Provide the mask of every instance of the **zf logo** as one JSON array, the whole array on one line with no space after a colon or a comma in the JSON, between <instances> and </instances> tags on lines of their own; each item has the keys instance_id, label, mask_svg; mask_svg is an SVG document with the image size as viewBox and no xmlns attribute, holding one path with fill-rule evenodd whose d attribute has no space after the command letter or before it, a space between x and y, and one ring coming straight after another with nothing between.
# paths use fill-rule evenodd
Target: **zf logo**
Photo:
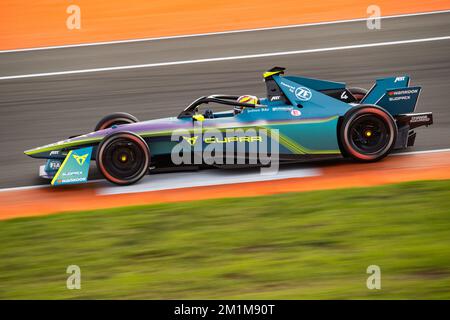
<instances>
[{"instance_id":1,"label":"zf logo","mask_svg":"<svg viewBox=\"0 0 450 320\"><path fill-rule=\"evenodd\" d=\"M303 101L307 101L311 99L312 95L311 91L307 88L303 87L300 87L295 90L295 95L299 100Z\"/></svg>"}]
</instances>

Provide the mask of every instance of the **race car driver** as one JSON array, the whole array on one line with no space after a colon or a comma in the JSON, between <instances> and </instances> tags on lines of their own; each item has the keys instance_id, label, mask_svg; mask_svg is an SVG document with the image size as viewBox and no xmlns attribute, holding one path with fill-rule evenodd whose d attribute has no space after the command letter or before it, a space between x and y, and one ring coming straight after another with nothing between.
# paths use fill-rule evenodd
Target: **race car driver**
<instances>
[{"instance_id":1,"label":"race car driver","mask_svg":"<svg viewBox=\"0 0 450 320\"><path fill-rule=\"evenodd\" d=\"M254 105L258 104L258 99L256 96L248 95L241 95L237 100L237 102L242 103L254 104ZM245 110L245 107L239 106L235 106L234 109L234 113L235 115L241 113L244 108Z\"/></svg>"}]
</instances>

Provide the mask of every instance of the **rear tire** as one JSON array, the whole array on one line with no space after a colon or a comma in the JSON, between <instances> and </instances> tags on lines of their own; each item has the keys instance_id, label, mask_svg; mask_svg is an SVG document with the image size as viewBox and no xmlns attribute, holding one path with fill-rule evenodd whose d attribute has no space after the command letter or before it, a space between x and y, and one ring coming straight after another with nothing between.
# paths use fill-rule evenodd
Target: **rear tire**
<instances>
[{"instance_id":1,"label":"rear tire","mask_svg":"<svg viewBox=\"0 0 450 320\"><path fill-rule=\"evenodd\" d=\"M150 160L150 154L149 149L145 141L139 136L135 134L127 132L119 132L105 137L97 148L97 156L96 160L98 169L108 181L120 185L127 185L135 183L141 179L147 174Z\"/></svg>"},{"instance_id":2,"label":"rear tire","mask_svg":"<svg viewBox=\"0 0 450 320\"><path fill-rule=\"evenodd\" d=\"M369 91L363 88L355 87L353 87L348 88L348 89L352 95L353 95L356 100L355 102L358 103L360 103L363 98L365 97L368 92Z\"/></svg>"},{"instance_id":3,"label":"rear tire","mask_svg":"<svg viewBox=\"0 0 450 320\"><path fill-rule=\"evenodd\" d=\"M382 109L376 106L362 106L350 110L345 116L340 129L340 144L343 149L343 154L349 156L354 159L359 161L368 162L380 160L388 155L394 146L397 136L397 128L394 120L391 115Z\"/></svg>"},{"instance_id":4,"label":"rear tire","mask_svg":"<svg viewBox=\"0 0 450 320\"><path fill-rule=\"evenodd\" d=\"M135 123L139 121L137 118L130 114L122 112L116 112L118 113L113 113L102 118L97 124L94 130L95 131L97 131L105 129L110 128L115 125L117 125Z\"/></svg>"}]
</instances>

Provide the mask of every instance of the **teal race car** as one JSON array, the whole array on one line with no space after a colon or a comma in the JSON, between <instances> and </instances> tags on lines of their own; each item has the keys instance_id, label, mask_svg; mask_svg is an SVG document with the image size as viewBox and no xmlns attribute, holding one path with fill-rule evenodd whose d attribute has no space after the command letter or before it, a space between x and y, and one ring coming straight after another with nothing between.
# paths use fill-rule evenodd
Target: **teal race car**
<instances>
[{"instance_id":1,"label":"teal race car","mask_svg":"<svg viewBox=\"0 0 450 320\"><path fill-rule=\"evenodd\" d=\"M93 132L77 136L51 144L25 151L26 155L47 160L46 164L40 167L40 176L52 180L53 185L87 182L90 161L95 161L100 172L106 179L116 184L125 185L137 182L153 168L169 168L187 165L236 165L230 158L238 159L246 165L255 153L261 153L263 143L267 147L263 151L272 156L276 154L279 161L305 161L344 157L364 162L380 160L393 150L406 148L413 145L416 137L415 128L433 123L432 112L413 113L422 87L409 86L409 76L402 76L379 79L370 90L347 87L345 83L321 80L297 76L284 75L285 68L275 67L263 74L268 96L261 98L251 96L215 95L200 97L189 105L176 117L142 121L129 114L120 112L109 115L99 121ZM224 106L225 110L213 110ZM217 162L209 161L213 157Z\"/></svg>"}]
</instances>

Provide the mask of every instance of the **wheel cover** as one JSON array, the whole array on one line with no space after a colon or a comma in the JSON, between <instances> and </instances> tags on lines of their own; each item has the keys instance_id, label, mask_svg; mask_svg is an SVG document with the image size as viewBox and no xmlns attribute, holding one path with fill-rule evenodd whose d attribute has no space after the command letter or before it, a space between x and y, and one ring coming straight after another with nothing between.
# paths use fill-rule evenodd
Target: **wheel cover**
<instances>
[{"instance_id":1,"label":"wheel cover","mask_svg":"<svg viewBox=\"0 0 450 320\"><path fill-rule=\"evenodd\" d=\"M106 164L104 167L112 177L124 181L128 181L133 180L136 176L140 175L146 162L146 157L145 152L139 144L132 140L124 138L118 138L106 146L102 155L102 163Z\"/></svg>"},{"instance_id":2,"label":"wheel cover","mask_svg":"<svg viewBox=\"0 0 450 320\"><path fill-rule=\"evenodd\" d=\"M363 114L354 119L351 124L348 131L348 139L353 149L362 154L376 154L386 149L386 148L390 143L390 135L388 126L382 118L374 114Z\"/></svg>"}]
</instances>

